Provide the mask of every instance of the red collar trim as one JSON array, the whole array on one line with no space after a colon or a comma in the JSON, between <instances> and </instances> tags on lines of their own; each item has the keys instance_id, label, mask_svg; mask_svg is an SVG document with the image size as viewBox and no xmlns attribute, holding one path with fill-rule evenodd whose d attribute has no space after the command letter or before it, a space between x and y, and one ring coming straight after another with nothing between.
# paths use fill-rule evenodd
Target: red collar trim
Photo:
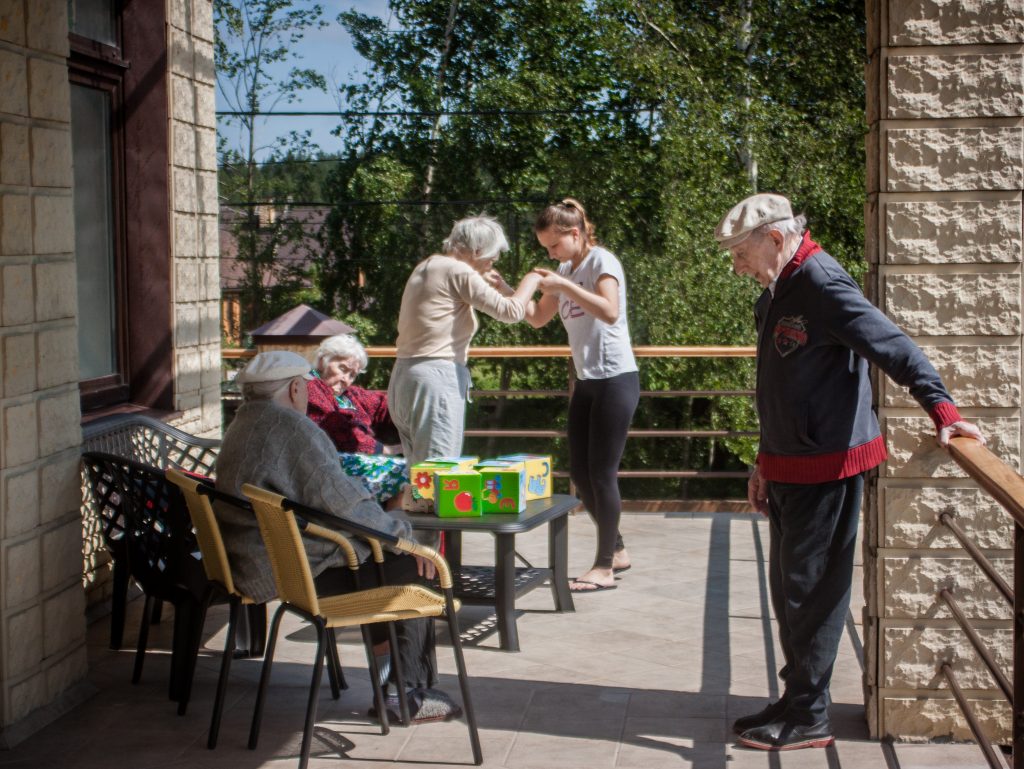
<instances>
[{"instance_id":1,"label":"red collar trim","mask_svg":"<svg viewBox=\"0 0 1024 769\"><path fill-rule=\"evenodd\" d=\"M802 241L794 256L782 270L777 280L781 281L785 279L795 272L804 261L811 256L823 250L820 245L815 242L811 239L809 231L805 231Z\"/></svg>"}]
</instances>

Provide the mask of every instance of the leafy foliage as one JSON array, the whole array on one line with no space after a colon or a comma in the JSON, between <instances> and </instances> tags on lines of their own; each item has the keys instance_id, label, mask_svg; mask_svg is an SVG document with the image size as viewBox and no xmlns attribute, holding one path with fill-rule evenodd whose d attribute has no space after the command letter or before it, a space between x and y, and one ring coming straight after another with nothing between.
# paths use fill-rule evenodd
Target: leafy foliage
<instances>
[{"instance_id":1,"label":"leafy foliage","mask_svg":"<svg viewBox=\"0 0 1024 769\"><path fill-rule=\"evenodd\" d=\"M856 275L863 271L863 2L851 0L390 0L388 21L349 10L337 17L368 64L366 81L345 84L338 95L339 108L376 114L344 119L335 130L345 148L324 185L331 206L316 267L321 309L338 315L365 314L375 322L367 342L392 344L403 283L414 264L437 248L457 217L485 211L502 220L513 247L499 264L510 282L545 259L532 234L533 216L545 204L570 194L585 203L602 241L621 258L626 270L633 344L746 345L754 340L751 308L759 288L736 277L710 235L723 212L752 191L780 191L807 213L814 237ZM644 398L636 427L750 431L756 423L750 397ZM624 466L740 469L754 458L754 441L744 438L630 441ZM745 390L753 386L752 360L701 359L641 361L642 387L651 390ZM564 389L565 361L511 360L474 363L476 388ZM479 425L548 427L564 423L565 400L477 401L470 419ZM539 331L482 320L477 345L565 344L564 329L556 322ZM722 484L665 482L655 490L647 479L643 491L625 484L626 496L739 492ZM383 368L370 373L379 385L387 375Z\"/></svg>"}]
</instances>

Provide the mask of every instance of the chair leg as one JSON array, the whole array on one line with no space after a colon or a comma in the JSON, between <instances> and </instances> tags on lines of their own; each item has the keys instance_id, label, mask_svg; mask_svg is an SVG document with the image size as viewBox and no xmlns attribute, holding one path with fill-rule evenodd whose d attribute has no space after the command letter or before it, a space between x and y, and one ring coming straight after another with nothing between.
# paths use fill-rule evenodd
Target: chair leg
<instances>
[{"instance_id":1,"label":"chair leg","mask_svg":"<svg viewBox=\"0 0 1024 769\"><path fill-rule=\"evenodd\" d=\"M254 713L249 736L248 747L254 750L257 746L266 690L270 675L277 636L282 616L286 608L286 604L281 604L275 612L271 625L269 637L265 653Z\"/></svg>"},{"instance_id":2,"label":"chair leg","mask_svg":"<svg viewBox=\"0 0 1024 769\"><path fill-rule=\"evenodd\" d=\"M180 677L179 688L178 715L185 715L190 698L192 686L208 608L213 598L213 592L208 589L202 601L197 603L189 603L188 614L188 634L184 637L188 643L187 647L179 650L184 656L179 669Z\"/></svg>"},{"instance_id":3,"label":"chair leg","mask_svg":"<svg viewBox=\"0 0 1024 769\"><path fill-rule=\"evenodd\" d=\"M332 693L332 698L336 700L340 698L340 692L342 688L347 688L341 670L340 659L337 648L337 640L334 628L326 628L328 642L325 654Z\"/></svg>"},{"instance_id":4,"label":"chair leg","mask_svg":"<svg viewBox=\"0 0 1024 769\"><path fill-rule=\"evenodd\" d=\"M163 601L157 598L154 602L151 612L151 624L160 624L162 620Z\"/></svg>"},{"instance_id":5,"label":"chair leg","mask_svg":"<svg viewBox=\"0 0 1024 769\"><path fill-rule=\"evenodd\" d=\"M308 762L317 708L317 704L328 637L323 621L314 620L314 624L317 630L318 641L310 688L298 769L306 769Z\"/></svg>"},{"instance_id":6,"label":"chair leg","mask_svg":"<svg viewBox=\"0 0 1024 769\"><path fill-rule=\"evenodd\" d=\"M234 653L236 631L241 605L240 601L237 597L231 596L230 601L228 631L222 658L210 727L207 746L211 750L215 748L218 739L219 729L231 663Z\"/></svg>"},{"instance_id":7,"label":"chair leg","mask_svg":"<svg viewBox=\"0 0 1024 769\"><path fill-rule=\"evenodd\" d=\"M390 729L385 700L380 680L380 674L373 648L368 626L362 624L361 629L365 648L367 656L371 682L373 688L375 704L382 735L387 735Z\"/></svg>"},{"instance_id":8,"label":"chair leg","mask_svg":"<svg viewBox=\"0 0 1024 769\"><path fill-rule=\"evenodd\" d=\"M449 594L447 601L448 605L447 618L463 701L464 711L466 718L475 765L481 765L483 760L475 713L472 705L467 674L457 619L453 610L453 600Z\"/></svg>"},{"instance_id":9,"label":"chair leg","mask_svg":"<svg viewBox=\"0 0 1024 769\"><path fill-rule=\"evenodd\" d=\"M387 625L389 636L390 654L392 667L394 671L402 725L408 727L411 722L411 718L406 688L404 671L398 645L395 623L389 621Z\"/></svg>"},{"instance_id":10,"label":"chair leg","mask_svg":"<svg viewBox=\"0 0 1024 769\"><path fill-rule=\"evenodd\" d=\"M120 650L122 643L126 616L127 594L130 580L126 560L122 558L113 560L113 575L111 617L110 646L111 650Z\"/></svg>"},{"instance_id":11,"label":"chair leg","mask_svg":"<svg viewBox=\"0 0 1024 769\"><path fill-rule=\"evenodd\" d=\"M149 612L151 607L151 603L154 599L147 595L145 600L139 632L136 655L131 683L136 684L140 681L142 672L146 647L148 642L149 622Z\"/></svg>"}]
</instances>

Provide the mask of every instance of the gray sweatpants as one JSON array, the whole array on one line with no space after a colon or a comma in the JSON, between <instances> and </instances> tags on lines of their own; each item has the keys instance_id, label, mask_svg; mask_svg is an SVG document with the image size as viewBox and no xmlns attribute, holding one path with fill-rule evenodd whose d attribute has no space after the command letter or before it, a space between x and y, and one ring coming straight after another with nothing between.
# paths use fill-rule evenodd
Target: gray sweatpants
<instances>
[{"instance_id":1,"label":"gray sweatpants","mask_svg":"<svg viewBox=\"0 0 1024 769\"><path fill-rule=\"evenodd\" d=\"M449 360L433 358L408 358L396 360L388 388L388 410L399 434L408 468L433 456L457 456L461 454L465 421L465 407L470 386L470 375L467 367ZM424 544L435 545L438 539L436 532L416 531L416 539Z\"/></svg>"},{"instance_id":2,"label":"gray sweatpants","mask_svg":"<svg viewBox=\"0 0 1024 769\"><path fill-rule=\"evenodd\" d=\"M398 431L409 468L431 456L458 456L462 450L466 401L470 384L470 377L467 367L448 360L431 358L410 358L396 360L388 388L388 406L391 417Z\"/></svg>"}]
</instances>

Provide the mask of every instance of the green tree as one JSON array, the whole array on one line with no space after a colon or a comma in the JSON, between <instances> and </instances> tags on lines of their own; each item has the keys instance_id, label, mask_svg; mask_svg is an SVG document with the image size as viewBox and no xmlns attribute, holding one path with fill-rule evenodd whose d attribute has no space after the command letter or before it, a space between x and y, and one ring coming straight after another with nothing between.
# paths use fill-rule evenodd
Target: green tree
<instances>
[{"instance_id":1,"label":"green tree","mask_svg":"<svg viewBox=\"0 0 1024 769\"><path fill-rule=\"evenodd\" d=\"M322 74L293 64L301 58L295 51L307 30L326 25L321 5L289 0L214 0L215 54L219 95L233 115L221 119L218 158L226 173L221 174L220 193L240 212L232 226L238 243L238 259L243 267L243 326L251 328L265 319L265 314L289 303L304 281L301 276L287 274L274 260L282 244L303 238L304 226L285 211L261 217L261 207L276 207L277 202L286 200L309 179L311 168L292 175L259 172L259 160L282 161L309 157L316 151L310 140L310 132L292 131L265 145L258 139L259 113L295 101L303 90L326 88ZM237 128L237 140L233 145L228 136L229 128ZM280 68L293 63L281 77Z\"/></svg>"},{"instance_id":2,"label":"green tree","mask_svg":"<svg viewBox=\"0 0 1024 769\"><path fill-rule=\"evenodd\" d=\"M367 80L342 89L342 104L353 110L415 113L348 119L337 128L348 149L329 188L334 210L322 271L335 279L328 294L342 312L365 308L377 318L377 343L393 341L402 284L414 263L437 248L455 218L485 209L505 223L514 249L499 265L511 281L543 259L530 226L538 207L569 194L585 202L600 237L624 262L628 283L631 330L635 344L735 345L753 342L752 306L757 287L732 275L730 263L710 236L721 214L753 191L781 191L808 213L813 234L856 275L862 271L863 6L858 0L692 0L688 2L621 0L391 0L389 22L350 11L338 17L369 64ZM749 430L756 424L750 399L690 397L645 401L637 426ZM744 389L753 386L752 361L695 359L640 363L644 389ZM739 438L721 445L710 440L650 441L629 446L626 465L740 467L753 459L753 441ZM565 385L563 362L504 361L473 366L477 387L547 389ZM482 321L478 345L565 343L564 331L557 322L539 330ZM564 418L564 404L536 401L503 413L501 405L479 403L476 419L547 426ZM406 205L370 206L374 196ZM706 483L688 490L703 493L718 488ZM657 493L671 496L670 483Z\"/></svg>"}]
</instances>

